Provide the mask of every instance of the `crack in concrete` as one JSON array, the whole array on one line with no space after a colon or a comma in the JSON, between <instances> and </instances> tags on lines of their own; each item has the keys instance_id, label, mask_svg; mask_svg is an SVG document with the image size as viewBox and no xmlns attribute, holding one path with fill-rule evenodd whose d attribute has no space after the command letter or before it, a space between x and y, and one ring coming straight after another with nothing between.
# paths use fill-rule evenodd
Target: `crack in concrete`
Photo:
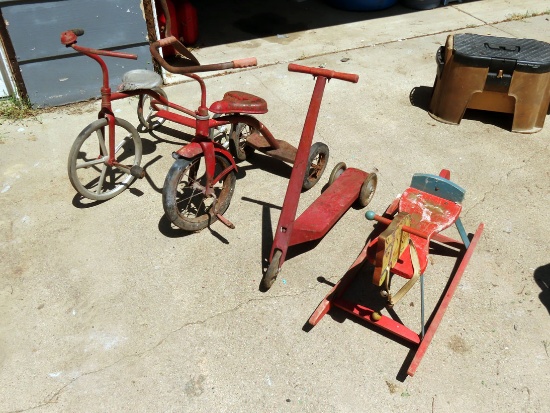
<instances>
[{"instance_id":1,"label":"crack in concrete","mask_svg":"<svg viewBox=\"0 0 550 413\"><path fill-rule=\"evenodd\" d=\"M458 5L454 5L450 7L452 7L456 10L473 18L482 22L484 26L485 25L489 25L491 24L477 17L458 7ZM493 24L495 24L494 22Z\"/></svg>"},{"instance_id":2,"label":"crack in concrete","mask_svg":"<svg viewBox=\"0 0 550 413\"><path fill-rule=\"evenodd\" d=\"M493 26L510 20L506 19L491 23L489 23L465 11L458 8L458 5L448 7L451 7L458 11L471 17L481 22L482 24L475 26L467 25L464 27L458 27L451 30L446 30L419 35L376 43L345 49L338 50L338 53L363 49L366 48L387 45L402 42L408 40L418 39L437 35L461 30L475 27L490 26L497 30L500 30L507 33L503 30ZM297 61L334 54L334 51L326 51L328 52L304 56L294 60ZM277 64L282 62L277 62L258 66L259 67L265 67Z\"/></svg>"},{"instance_id":3,"label":"crack in concrete","mask_svg":"<svg viewBox=\"0 0 550 413\"><path fill-rule=\"evenodd\" d=\"M463 216L467 216L470 211L471 211L484 202L487 196L489 195L498 187L503 183L503 180L509 178L512 173L519 170L523 169L530 162L539 155L541 155L546 151L548 151L550 147L550 143L546 145L543 151L537 151L532 153L531 156L523 160L521 165L510 169L506 174L502 175L498 182L493 185L490 189L485 192L480 200L473 205L467 209L463 209Z\"/></svg>"},{"instance_id":4,"label":"crack in concrete","mask_svg":"<svg viewBox=\"0 0 550 413\"><path fill-rule=\"evenodd\" d=\"M240 303L234 307L205 318L201 320L192 321L184 324L166 334L158 343L143 351L128 355L122 357L110 364L95 370L89 371L81 374L62 386L50 396L40 403L34 406L22 409L7 411L2 413L20 413L33 410L51 404L56 403L65 389L81 378L107 370L127 359L134 358L138 358L154 350L159 347L174 334L189 326L200 325L204 324L213 319L233 313L252 302L270 300L286 297L296 297L317 289L319 285L314 286L294 293L282 294L258 298L251 298L244 302Z\"/></svg>"}]
</instances>

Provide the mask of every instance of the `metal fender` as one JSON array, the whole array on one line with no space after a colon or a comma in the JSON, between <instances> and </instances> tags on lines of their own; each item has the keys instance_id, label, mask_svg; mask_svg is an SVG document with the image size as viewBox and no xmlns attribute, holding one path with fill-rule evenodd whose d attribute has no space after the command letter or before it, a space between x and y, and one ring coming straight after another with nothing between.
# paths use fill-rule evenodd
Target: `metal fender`
<instances>
[{"instance_id":1,"label":"metal fender","mask_svg":"<svg viewBox=\"0 0 550 413\"><path fill-rule=\"evenodd\" d=\"M190 159L194 157L203 153L203 150L201 146L198 142L191 142L174 152L174 156L187 159ZM237 170L238 169L233 157L229 151L228 151L222 146L217 143L213 143L214 147L214 152L219 154L225 157L229 160L231 164L233 169Z\"/></svg>"}]
</instances>

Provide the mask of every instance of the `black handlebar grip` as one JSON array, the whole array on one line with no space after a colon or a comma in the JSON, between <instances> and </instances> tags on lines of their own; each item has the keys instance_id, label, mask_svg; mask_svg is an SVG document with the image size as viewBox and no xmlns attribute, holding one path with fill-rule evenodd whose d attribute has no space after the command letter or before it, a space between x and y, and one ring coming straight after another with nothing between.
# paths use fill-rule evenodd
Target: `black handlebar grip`
<instances>
[{"instance_id":1,"label":"black handlebar grip","mask_svg":"<svg viewBox=\"0 0 550 413\"><path fill-rule=\"evenodd\" d=\"M75 29L69 29L69 31L72 31L78 38L78 36L82 36L84 33L84 29L77 28Z\"/></svg>"}]
</instances>

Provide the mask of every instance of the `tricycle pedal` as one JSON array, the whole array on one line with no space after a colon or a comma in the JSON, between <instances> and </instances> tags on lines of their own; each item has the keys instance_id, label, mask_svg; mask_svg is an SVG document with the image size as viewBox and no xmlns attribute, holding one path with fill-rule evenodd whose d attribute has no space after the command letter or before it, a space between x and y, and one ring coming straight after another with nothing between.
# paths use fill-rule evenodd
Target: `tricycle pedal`
<instances>
[{"instance_id":1,"label":"tricycle pedal","mask_svg":"<svg viewBox=\"0 0 550 413\"><path fill-rule=\"evenodd\" d=\"M130 174L135 177L140 179L145 177L145 169L137 165L133 165L130 169Z\"/></svg>"},{"instance_id":2,"label":"tricycle pedal","mask_svg":"<svg viewBox=\"0 0 550 413\"><path fill-rule=\"evenodd\" d=\"M235 229L235 225L222 215L218 213L216 216L220 222L221 222L229 228L231 229Z\"/></svg>"}]
</instances>

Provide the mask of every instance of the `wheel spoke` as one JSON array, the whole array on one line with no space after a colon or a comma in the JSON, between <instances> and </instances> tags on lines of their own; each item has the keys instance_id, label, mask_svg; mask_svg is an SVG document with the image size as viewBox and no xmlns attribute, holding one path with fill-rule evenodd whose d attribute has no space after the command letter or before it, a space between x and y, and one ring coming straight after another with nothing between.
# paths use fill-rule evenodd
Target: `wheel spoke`
<instances>
[{"instance_id":1,"label":"wheel spoke","mask_svg":"<svg viewBox=\"0 0 550 413\"><path fill-rule=\"evenodd\" d=\"M125 137L118 146L115 147L115 149L114 153L117 154L120 149L130 140L132 139L131 135L129 135Z\"/></svg>"},{"instance_id":2,"label":"wheel spoke","mask_svg":"<svg viewBox=\"0 0 550 413\"><path fill-rule=\"evenodd\" d=\"M104 156L108 156L109 154L107 148L105 144L104 133L104 128L101 128L96 131L96 132L100 147L101 152Z\"/></svg>"},{"instance_id":3,"label":"wheel spoke","mask_svg":"<svg viewBox=\"0 0 550 413\"><path fill-rule=\"evenodd\" d=\"M95 159L90 161L84 162L80 164L77 164L75 169L88 168L88 167L103 163L107 160L107 157L100 157L102 158Z\"/></svg>"},{"instance_id":4,"label":"wheel spoke","mask_svg":"<svg viewBox=\"0 0 550 413\"><path fill-rule=\"evenodd\" d=\"M100 177L98 183L96 191L97 196L98 195L100 195L102 190L105 179L106 174L107 170L109 167L105 164L104 164L102 169Z\"/></svg>"}]
</instances>

